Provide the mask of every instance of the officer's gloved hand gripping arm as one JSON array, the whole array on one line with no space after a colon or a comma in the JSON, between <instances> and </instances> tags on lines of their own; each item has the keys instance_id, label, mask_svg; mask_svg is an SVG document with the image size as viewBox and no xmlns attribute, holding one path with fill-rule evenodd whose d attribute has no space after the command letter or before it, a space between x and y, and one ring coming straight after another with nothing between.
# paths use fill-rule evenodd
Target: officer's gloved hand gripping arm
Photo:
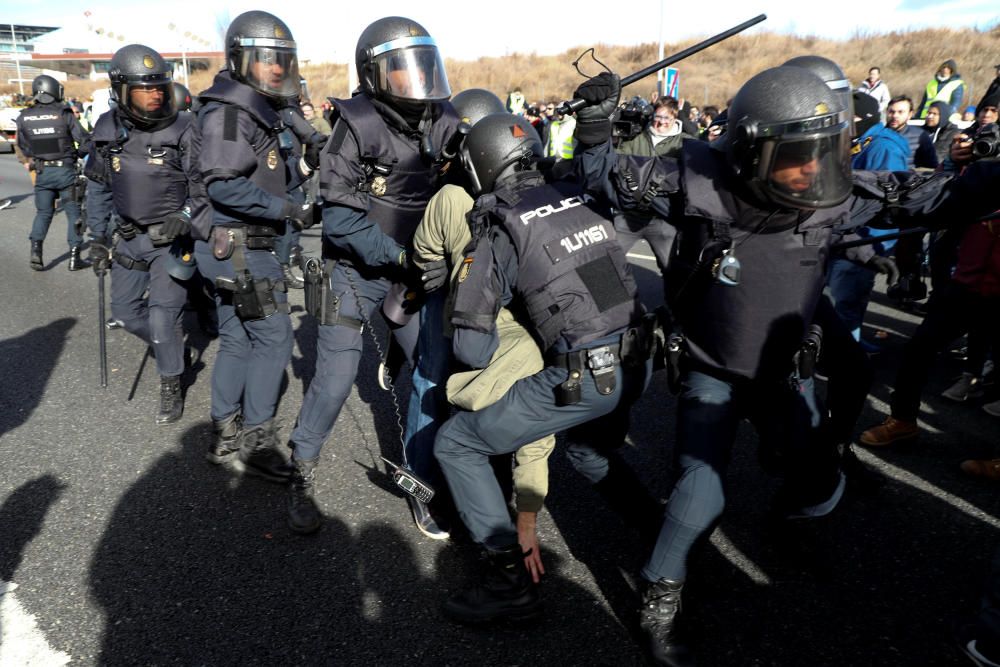
<instances>
[{"instance_id":1,"label":"officer's gloved hand gripping arm","mask_svg":"<svg viewBox=\"0 0 1000 667\"><path fill-rule=\"evenodd\" d=\"M217 106L203 111L202 123L201 152L199 159L201 175L212 203L224 214L230 211L241 219L257 219L269 222L278 222L301 215L302 205L288 197L276 196L264 190L247 178L258 166L258 159L246 138L248 133L237 131L234 136L225 136L224 106ZM254 122L240 114L239 124ZM286 179L290 182L296 179Z\"/></svg>"},{"instance_id":2,"label":"officer's gloved hand gripping arm","mask_svg":"<svg viewBox=\"0 0 1000 667\"><path fill-rule=\"evenodd\" d=\"M407 261L406 250L383 232L376 223L367 217L370 193L358 189L358 184L366 182L367 178L362 168L358 145L352 133L348 131L343 137L339 150L335 152L324 149L320 156L320 185L324 204L322 213L324 238L337 248L366 266L374 268L405 265ZM332 136L338 135L336 127Z\"/></svg>"}]
</instances>

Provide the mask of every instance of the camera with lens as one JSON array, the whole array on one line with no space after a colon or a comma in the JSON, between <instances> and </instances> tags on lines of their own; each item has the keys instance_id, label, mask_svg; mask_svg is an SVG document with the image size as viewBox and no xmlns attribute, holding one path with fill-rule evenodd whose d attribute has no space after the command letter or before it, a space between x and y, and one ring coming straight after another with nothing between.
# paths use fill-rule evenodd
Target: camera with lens
<instances>
[{"instance_id":1,"label":"camera with lens","mask_svg":"<svg viewBox=\"0 0 1000 667\"><path fill-rule=\"evenodd\" d=\"M527 107L525 111L525 115L528 116L539 117L541 114L540 108L536 105L532 105Z\"/></svg>"},{"instance_id":2,"label":"camera with lens","mask_svg":"<svg viewBox=\"0 0 1000 667\"><path fill-rule=\"evenodd\" d=\"M995 122L981 126L972 138L973 143L972 148L974 159L997 158L1000 154L1000 127Z\"/></svg>"},{"instance_id":3,"label":"camera with lens","mask_svg":"<svg viewBox=\"0 0 1000 667\"><path fill-rule=\"evenodd\" d=\"M652 105L639 96L635 96L617 109L612 119L612 137L616 142L629 140L641 133L648 125L654 113Z\"/></svg>"}]
</instances>

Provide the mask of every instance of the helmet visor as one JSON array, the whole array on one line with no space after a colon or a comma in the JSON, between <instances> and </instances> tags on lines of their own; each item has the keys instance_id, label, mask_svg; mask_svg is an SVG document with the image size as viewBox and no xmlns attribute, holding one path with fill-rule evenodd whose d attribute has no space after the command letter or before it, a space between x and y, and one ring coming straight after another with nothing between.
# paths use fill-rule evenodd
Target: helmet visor
<instances>
[{"instance_id":1,"label":"helmet visor","mask_svg":"<svg viewBox=\"0 0 1000 667\"><path fill-rule=\"evenodd\" d=\"M296 49L292 48L257 45L244 46L238 65L240 77L252 87L264 94L273 97L290 98L300 95L300 78L298 68Z\"/></svg>"},{"instance_id":2,"label":"helmet visor","mask_svg":"<svg viewBox=\"0 0 1000 667\"><path fill-rule=\"evenodd\" d=\"M827 133L768 141L762 146L760 179L773 199L778 202L796 208L808 209L829 207L842 203L850 193L852 186L852 174L850 164L850 139L845 126L839 132Z\"/></svg>"},{"instance_id":3,"label":"helmet visor","mask_svg":"<svg viewBox=\"0 0 1000 667\"><path fill-rule=\"evenodd\" d=\"M171 83L168 78L165 82L128 82L124 84L124 91L121 96L121 100L129 115L140 121L155 122L169 119L175 116L177 111L174 103Z\"/></svg>"},{"instance_id":4,"label":"helmet visor","mask_svg":"<svg viewBox=\"0 0 1000 667\"><path fill-rule=\"evenodd\" d=\"M447 100L451 94L443 63L435 45L429 44L411 46L381 53L375 56L373 60L376 87L378 91L397 99L417 101L440 101Z\"/></svg>"}]
</instances>

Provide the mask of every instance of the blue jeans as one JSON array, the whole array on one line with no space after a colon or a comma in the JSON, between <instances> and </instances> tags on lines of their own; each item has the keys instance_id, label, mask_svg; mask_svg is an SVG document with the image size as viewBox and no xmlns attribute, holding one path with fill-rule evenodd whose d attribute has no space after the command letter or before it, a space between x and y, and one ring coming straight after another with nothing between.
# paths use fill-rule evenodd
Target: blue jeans
<instances>
[{"instance_id":1,"label":"blue jeans","mask_svg":"<svg viewBox=\"0 0 1000 667\"><path fill-rule=\"evenodd\" d=\"M76 170L70 167L45 167L37 174L34 189L36 212L29 238L32 241L44 241L54 215L54 202L58 196L67 218L67 241L70 248L76 247L82 244L83 240L76 228L80 218L80 208L73 196L73 188L76 178Z\"/></svg>"},{"instance_id":2,"label":"blue jeans","mask_svg":"<svg viewBox=\"0 0 1000 667\"><path fill-rule=\"evenodd\" d=\"M417 357L411 377L412 386L407 413L405 441L407 462L412 470L419 476L433 484L441 481L440 470L434 457L433 450L434 440L438 430L450 414L446 391L446 385L452 357L451 350L451 339L443 337L443 313L446 294L444 290L437 290L429 295L419 315L420 325L417 347Z\"/></svg>"},{"instance_id":3,"label":"blue jeans","mask_svg":"<svg viewBox=\"0 0 1000 667\"><path fill-rule=\"evenodd\" d=\"M831 263L827 282L835 310L856 340L860 340L860 331L875 282L876 271L868 267L843 258L835 258Z\"/></svg>"},{"instance_id":4,"label":"blue jeans","mask_svg":"<svg viewBox=\"0 0 1000 667\"><path fill-rule=\"evenodd\" d=\"M708 532L723 510L725 502L724 479L739 423L745 417L752 422L762 443L777 448L785 459L787 474L805 476L800 480L807 484L815 467L814 434L821 424L812 379L800 381L797 392L786 382L725 381L697 371L689 371L683 379L678 409L678 433L675 453L679 475L667 505L661 530L654 549L641 574L646 580L654 582L663 578L682 582L686 575L688 554L694 543Z\"/></svg>"}]
</instances>

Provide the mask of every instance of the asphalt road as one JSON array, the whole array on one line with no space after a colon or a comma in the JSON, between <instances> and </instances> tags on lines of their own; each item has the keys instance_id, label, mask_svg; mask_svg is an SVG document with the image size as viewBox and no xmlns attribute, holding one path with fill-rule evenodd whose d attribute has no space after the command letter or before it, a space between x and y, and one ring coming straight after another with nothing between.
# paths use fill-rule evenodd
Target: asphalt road
<instances>
[{"instance_id":1,"label":"asphalt road","mask_svg":"<svg viewBox=\"0 0 1000 667\"><path fill-rule=\"evenodd\" d=\"M551 462L551 495L539 523L547 574L542 589L548 613L533 625L471 630L449 624L438 613L440 603L476 571L476 549L464 538L442 543L424 539L412 526L405 502L378 470L378 454L399 455L392 404L373 380L377 361L366 351L358 382L322 455L317 494L328 517L323 530L311 538L293 537L285 527L285 491L276 485L232 476L201 458L210 437L209 376L217 344L202 337L190 313L191 342L198 351L183 421L163 428L153 424L159 378L140 341L120 331L109 332L110 387L98 385L96 279L90 271L66 272L65 219L58 214L46 245L47 271L29 271L27 236L34 213L27 176L11 156L0 156L0 198L13 197L16 204L0 213L0 280L4 286L0 339L0 578L17 589L0 596L0 664L55 664L64 653L72 664L225 665L273 664L612 665L643 664L634 641L636 572L644 559L641 546L557 452ZM965 457L998 455L1000 423L973 405L952 405L936 397L960 370L956 358L943 354L927 392L922 419L927 432L913 445L861 455L876 482L874 491L853 490L832 516L782 531L765 530L764 515L778 482L760 471L752 429L741 428L728 478L728 509L712 538L694 553L685 603L694 646L704 665L964 665L949 636L951 624L975 610L990 557L999 542L996 486L963 477L957 465ZM674 403L660 374L635 408L627 456L651 489L664 498L669 490ZM884 417L887 383L916 320L878 297L870 310L869 323L889 333L863 427ZM297 343L280 412L286 437L312 372L315 327L302 316L300 291L292 293ZM637 275L650 301L659 289L652 262L635 256ZM319 241L313 232L304 245L314 252ZM40 640L49 652L32 653Z\"/></svg>"}]
</instances>

